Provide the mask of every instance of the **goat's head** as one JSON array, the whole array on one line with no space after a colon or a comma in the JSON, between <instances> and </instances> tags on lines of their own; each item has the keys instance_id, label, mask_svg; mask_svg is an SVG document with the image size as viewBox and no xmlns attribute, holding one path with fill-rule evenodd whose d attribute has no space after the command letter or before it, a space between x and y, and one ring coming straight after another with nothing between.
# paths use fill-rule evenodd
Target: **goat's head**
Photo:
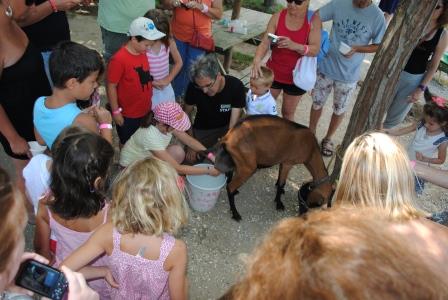
<instances>
[{"instance_id":1,"label":"goat's head","mask_svg":"<svg viewBox=\"0 0 448 300\"><path fill-rule=\"evenodd\" d=\"M333 195L334 190L330 183L326 182L317 187L312 188L312 182L307 182L301 186L298 193L299 209L299 216L307 212L309 208L319 207L327 203L327 207L331 207L331 199Z\"/></svg>"},{"instance_id":2,"label":"goat's head","mask_svg":"<svg viewBox=\"0 0 448 300\"><path fill-rule=\"evenodd\" d=\"M235 165L231 156L227 151L226 148L225 143L219 142L211 148L208 149L203 151L198 152L199 155L205 158L208 157L208 154L211 153L215 156L215 161L214 165L216 169L223 173L226 173L234 170Z\"/></svg>"}]
</instances>

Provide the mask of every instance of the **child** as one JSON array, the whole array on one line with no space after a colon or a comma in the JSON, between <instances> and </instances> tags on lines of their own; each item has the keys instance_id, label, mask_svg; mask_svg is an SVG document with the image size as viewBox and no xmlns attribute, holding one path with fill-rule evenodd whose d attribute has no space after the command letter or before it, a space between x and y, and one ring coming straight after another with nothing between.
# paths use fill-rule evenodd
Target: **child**
<instances>
[{"instance_id":1,"label":"child","mask_svg":"<svg viewBox=\"0 0 448 300\"><path fill-rule=\"evenodd\" d=\"M171 81L176 77L182 67L183 63L175 42L170 33L170 26L168 18L162 10L158 9L152 9L145 14L145 17L151 19L154 23L157 29L164 33L166 35L162 39L158 40L150 47L148 49L146 53L149 63L149 69L154 80L152 83L153 88L152 105L153 110L159 103L169 101L174 101L175 97L174 91L171 85ZM170 53L174 63L170 71L169 60Z\"/></svg>"},{"instance_id":2,"label":"child","mask_svg":"<svg viewBox=\"0 0 448 300\"><path fill-rule=\"evenodd\" d=\"M163 38L165 34L157 30L151 19L140 17L132 21L129 30L129 41L119 50L115 54L110 61L107 72L107 94L112 112L113 118L117 126L117 132L122 146L138 128L142 119L151 109L152 87L151 83L153 79L149 71L149 64L146 56L146 52L148 48L154 45L155 41Z\"/></svg>"},{"instance_id":3,"label":"child","mask_svg":"<svg viewBox=\"0 0 448 300\"><path fill-rule=\"evenodd\" d=\"M183 149L180 145L170 145L171 140L173 135L182 143L197 151L206 150L206 148L199 142L185 132L191 125L188 117L177 102L165 102L160 104L151 112L144 119L140 127L128 141L123 148L120 155L120 165L126 167L134 161L150 156L154 156L169 163L180 174L198 175L205 174L216 176L221 173L213 167L198 167L180 164L185 160L185 153Z\"/></svg>"},{"instance_id":4,"label":"child","mask_svg":"<svg viewBox=\"0 0 448 300\"><path fill-rule=\"evenodd\" d=\"M433 96L429 93L425 93L425 98L427 102L424 106L424 118L418 123L399 129L386 129L385 132L395 136L403 135L411 132L416 131L415 135L412 142L408 147L408 154L411 161L419 161L430 164L442 164L445 162L448 143L448 104L446 99L439 97ZM419 195L423 191L424 185L424 180L417 177L416 184L416 191Z\"/></svg>"},{"instance_id":5,"label":"child","mask_svg":"<svg viewBox=\"0 0 448 300\"><path fill-rule=\"evenodd\" d=\"M252 78L250 80L250 88L247 94L246 99L246 114L249 115L268 114L273 115L277 115L276 102L271 94L270 89L274 79L273 71L267 67L263 66L260 68L262 73L262 77Z\"/></svg>"},{"instance_id":6,"label":"child","mask_svg":"<svg viewBox=\"0 0 448 300\"><path fill-rule=\"evenodd\" d=\"M53 159L50 188L53 194L39 202L38 213L36 219L35 250L40 254L51 260L50 248L50 232L55 235L57 241L55 257L55 265L59 265L62 260L86 241L95 229L106 222L109 205L106 202L103 189L114 154L113 148L106 140L91 132L70 135L64 138L53 154ZM95 280L90 283L91 287L97 291L102 297L109 298L109 290L104 280ZM105 258L98 258L93 265L106 266Z\"/></svg>"},{"instance_id":7,"label":"child","mask_svg":"<svg viewBox=\"0 0 448 300\"><path fill-rule=\"evenodd\" d=\"M36 139L42 145L46 144L50 149L57 135L66 127L75 124L86 128L93 132L98 133L111 143L112 141L112 132L111 117L109 112L103 108L97 107L92 107L83 113L76 105L76 100L89 100L95 89L98 85L97 81L104 69L102 60L98 52L76 43L67 41L59 44L53 51L50 58L50 71L54 86L52 95L48 97L41 97L36 100L33 113Z\"/></svg>"},{"instance_id":8,"label":"child","mask_svg":"<svg viewBox=\"0 0 448 300\"><path fill-rule=\"evenodd\" d=\"M109 266L114 279L119 283L119 287L111 291L113 299L186 299L186 274L187 252L185 242L177 240L172 236L187 220L187 204L176 183L177 173L169 164L156 158L151 157L133 163L127 168L123 172L115 182L111 212L112 221L100 227L89 240L63 262L64 265L74 269L80 269L100 254L107 253L109 260ZM88 278L93 274L85 274Z\"/></svg>"}]
</instances>

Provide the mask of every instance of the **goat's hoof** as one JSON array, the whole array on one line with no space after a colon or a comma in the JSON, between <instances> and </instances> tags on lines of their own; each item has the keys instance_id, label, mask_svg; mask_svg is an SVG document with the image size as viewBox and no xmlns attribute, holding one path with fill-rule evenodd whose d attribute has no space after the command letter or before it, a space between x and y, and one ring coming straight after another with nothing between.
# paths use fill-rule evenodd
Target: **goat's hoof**
<instances>
[{"instance_id":1,"label":"goat's hoof","mask_svg":"<svg viewBox=\"0 0 448 300\"><path fill-rule=\"evenodd\" d=\"M238 222L240 222L242 219L240 215L238 214L234 214L232 215L232 219L233 219Z\"/></svg>"},{"instance_id":2,"label":"goat's hoof","mask_svg":"<svg viewBox=\"0 0 448 300\"><path fill-rule=\"evenodd\" d=\"M280 202L276 202L276 209L279 210L285 210L284 204L283 203L279 201Z\"/></svg>"}]
</instances>

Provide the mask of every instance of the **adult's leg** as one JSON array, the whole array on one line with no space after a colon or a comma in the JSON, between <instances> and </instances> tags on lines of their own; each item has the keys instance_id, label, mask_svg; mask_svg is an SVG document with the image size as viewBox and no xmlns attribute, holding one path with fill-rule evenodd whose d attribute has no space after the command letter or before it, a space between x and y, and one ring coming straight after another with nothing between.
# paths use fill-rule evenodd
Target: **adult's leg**
<instances>
[{"instance_id":1,"label":"adult's leg","mask_svg":"<svg viewBox=\"0 0 448 300\"><path fill-rule=\"evenodd\" d=\"M25 182L22 173L23 175L23 170L27 164L28 164L29 160L24 160L13 158L11 158L14 166L15 168L15 182L16 186L18 189L22 194L25 200L24 202L28 213L28 218L30 223L33 224L35 223L34 214L34 209L32 204L30 200L28 199L25 186Z\"/></svg>"},{"instance_id":2,"label":"adult's leg","mask_svg":"<svg viewBox=\"0 0 448 300\"><path fill-rule=\"evenodd\" d=\"M294 121L295 112L298 104L301 98L301 95L290 95L284 92L283 94L282 113L283 118L293 121Z\"/></svg>"},{"instance_id":3,"label":"adult's leg","mask_svg":"<svg viewBox=\"0 0 448 300\"><path fill-rule=\"evenodd\" d=\"M327 133L324 139L330 140L340 125L344 117L349 104L356 86L356 82L352 83L344 83L336 81L334 83L334 95L333 108L333 112Z\"/></svg>"},{"instance_id":4,"label":"adult's leg","mask_svg":"<svg viewBox=\"0 0 448 300\"><path fill-rule=\"evenodd\" d=\"M175 39L176 45L183 60L183 65L180 71L172 82L172 84L175 94L176 98L183 97L190 79L189 76L189 70L191 65L195 59L201 55L205 54L204 50L198 48L192 47L187 43Z\"/></svg>"},{"instance_id":5,"label":"adult's leg","mask_svg":"<svg viewBox=\"0 0 448 300\"><path fill-rule=\"evenodd\" d=\"M333 85L333 81L321 73L319 71L317 74L317 78L315 87L312 92L312 97L313 103L310 112L310 120L309 127L312 132L316 134L317 125L322 113L322 109L325 104L332 89Z\"/></svg>"},{"instance_id":6,"label":"adult's leg","mask_svg":"<svg viewBox=\"0 0 448 300\"><path fill-rule=\"evenodd\" d=\"M100 26L103 45L104 53L103 51L103 56L106 63L108 63L108 62L113 55L129 40L129 37L125 34L112 32L107 30Z\"/></svg>"},{"instance_id":7,"label":"adult's leg","mask_svg":"<svg viewBox=\"0 0 448 300\"><path fill-rule=\"evenodd\" d=\"M407 72L402 71L400 75L398 83L396 89L395 95L389 108L386 114L386 117L382 127L387 128L391 128L396 126L402 122L405 118L412 107L412 103L410 103L408 97L418 86L423 78L424 74L411 74Z\"/></svg>"}]
</instances>

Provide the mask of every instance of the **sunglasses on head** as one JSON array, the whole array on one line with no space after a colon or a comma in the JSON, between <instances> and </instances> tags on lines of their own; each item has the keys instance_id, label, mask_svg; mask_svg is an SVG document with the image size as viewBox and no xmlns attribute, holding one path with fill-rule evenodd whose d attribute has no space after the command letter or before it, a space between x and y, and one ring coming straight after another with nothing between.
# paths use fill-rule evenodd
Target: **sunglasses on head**
<instances>
[{"instance_id":1,"label":"sunglasses on head","mask_svg":"<svg viewBox=\"0 0 448 300\"><path fill-rule=\"evenodd\" d=\"M288 3L292 3L293 1L296 5L300 5L306 1L307 0L287 0Z\"/></svg>"},{"instance_id":2,"label":"sunglasses on head","mask_svg":"<svg viewBox=\"0 0 448 300\"><path fill-rule=\"evenodd\" d=\"M27 6L31 6L35 4L35 0L25 0L26 7Z\"/></svg>"}]
</instances>

